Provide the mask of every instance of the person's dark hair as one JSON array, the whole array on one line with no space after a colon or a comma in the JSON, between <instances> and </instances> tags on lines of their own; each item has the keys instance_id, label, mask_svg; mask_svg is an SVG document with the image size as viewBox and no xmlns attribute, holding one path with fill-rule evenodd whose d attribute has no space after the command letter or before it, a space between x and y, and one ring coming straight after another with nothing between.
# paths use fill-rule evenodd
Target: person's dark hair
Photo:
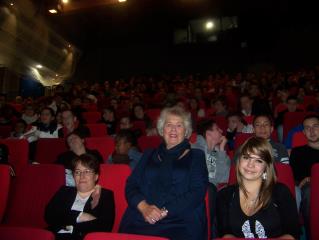
<instances>
[{"instance_id":1,"label":"person's dark hair","mask_svg":"<svg viewBox=\"0 0 319 240\"><path fill-rule=\"evenodd\" d=\"M116 143L117 142L121 140L119 139L125 139L125 141L131 143L132 146L137 146L137 140L134 133L132 133L134 132L128 129L121 129L117 134L115 138Z\"/></svg>"},{"instance_id":2,"label":"person's dark hair","mask_svg":"<svg viewBox=\"0 0 319 240\"><path fill-rule=\"evenodd\" d=\"M297 97L295 95L292 95L288 96L286 101L288 102L290 100L298 101Z\"/></svg>"},{"instance_id":3,"label":"person's dark hair","mask_svg":"<svg viewBox=\"0 0 319 240\"><path fill-rule=\"evenodd\" d=\"M222 95L223 96L220 96L214 99L213 102L214 104L219 101L220 101L223 106L227 107L227 98L226 97Z\"/></svg>"},{"instance_id":4,"label":"person's dark hair","mask_svg":"<svg viewBox=\"0 0 319 240\"><path fill-rule=\"evenodd\" d=\"M242 124L245 124L243 125L247 126L247 122L246 122L242 113L238 112L232 112L227 115L227 119L229 119L231 117L238 117L238 118Z\"/></svg>"},{"instance_id":5,"label":"person's dark hair","mask_svg":"<svg viewBox=\"0 0 319 240\"><path fill-rule=\"evenodd\" d=\"M271 124L272 127L274 124L274 122L272 116L271 116L267 114L258 114L260 115L256 115L253 120L253 126L255 126L255 124L256 120L260 117L264 117L268 119Z\"/></svg>"},{"instance_id":6,"label":"person's dark hair","mask_svg":"<svg viewBox=\"0 0 319 240\"><path fill-rule=\"evenodd\" d=\"M100 164L99 162L93 155L89 154L86 153L76 157L72 160L72 167L71 169L73 173L75 171L76 167L79 163L84 166L88 168L93 171L95 172L93 173L99 174L100 172Z\"/></svg>"},{"instance_id":7,"label":"person's dark hair","mask_svg":"<svg viewBox=\"0 0 319 240\"><path fill-rule=\"evenodd\" d=\"M22 119L18 119L15 124L16 125L18 123L22 123L26 129L27 126L27 123Z\"/></svg>"},{"instance_id":8,"label":"person's dark hair","mask_svg":"<svg viewBox=\"0 0 319 240\"><path fill-rule=\"evenodd\" d=\"M75 135L82 139L86 139L84 138L88 137L86 134L81 131L77 129L75 129L75 130L68 134L65 138L65 140L66 146L70 147L68 143L68 139L71 135Z\"/></svg>"},{"instance_id":9,"label":"person's dark hair","mask_svg":"<svg viewBox=\"0 0 319 240\"><path fill-rule=\"evenodd\" d=\"M211 129L216 122L214 120L210 119L205 119L207 120L202 120L202 121L198 123L197 128L197 134L202 135L204 138L205 136L206 131Z\"/></svg>"},{"instance_id":10,"label":"person's dark hair","mask_svg":"<svg viewBox=\"0 0 319 240\"><path fill-rule=\"evenodd\" d=\"M303 120L303 125L306 120L314 118L318 120L319 122L319 115L314 113L310 114L309 114L305 116Z\"/></svg>"}]
</instances>

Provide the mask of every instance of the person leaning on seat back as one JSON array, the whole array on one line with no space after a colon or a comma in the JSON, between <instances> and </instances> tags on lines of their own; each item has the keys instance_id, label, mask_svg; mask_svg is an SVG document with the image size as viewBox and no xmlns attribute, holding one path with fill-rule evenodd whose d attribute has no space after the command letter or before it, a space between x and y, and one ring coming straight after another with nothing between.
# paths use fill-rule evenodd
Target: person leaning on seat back
<instances>
[{"instance_id":1,"label":"person leaning on seat back","mask_svg":"<svg viewBox=\"0 0 319 240\"><path fill-rule=\"evenodd\" d=\"M48 229L52 231L55 235L57 240L61 239L76 240L83 239L85 235L90 232L105 231L111 231L113 226L115 215L115 206L113 192L109 190L101 188L96 185L99 176L100 164L91 154L84 154L75 158L72 163L72 171L75 183L75 187L62 186L47 205L45 211L45 219L48 224ZM97 188L99 188L99 194L95 194Z\"/></svg>"},{"instance_id":2,"label":"person leaning on seat back","mask_svg":"<svg viewBox=\"0 0 319 240\"><path fill-rule=\"evenodd\" d=\"M299 239L300 230L298 213L295 200L287 186L277 182L274 166L274 160L272 154L272 148L267 140L257 137L251 137L241 146L239 154L239 159L236 164L236 168L237 184L228 186L220 191L217 196L217 221L218 233L220 237L255 238L271 238L294 239Z\"/></svg>"},{"instance_id":3,"label":"person leaning on seat back","mask_svg":"<svg viewBox=\"0 0 319 240\"><path fill-rule=\"evenodd\" d=\"M207 239L207 227L205 211L205 196L207 188L208 180L207 168L203 151L196 149L191 149L188 139L192 132L190 114L178 107L173 107L162 110L157 124L158 132L163 138L163 143L157 148L149 151L145 151L141 159L128 179L126 185L126 198L128 202L128 207L122 219L119 232L166 237L172 240L176 239L191 240L200 240Z\"/></svg>"}]
</instances>

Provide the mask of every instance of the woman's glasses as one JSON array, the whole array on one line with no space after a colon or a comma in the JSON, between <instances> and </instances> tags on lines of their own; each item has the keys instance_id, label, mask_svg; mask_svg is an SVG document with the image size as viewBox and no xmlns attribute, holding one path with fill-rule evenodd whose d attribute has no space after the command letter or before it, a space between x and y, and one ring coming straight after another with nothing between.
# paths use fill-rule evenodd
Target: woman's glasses
<instances>
[{"instance_id":1,"label":"woman's glasses","mask_svg":"<svg viewBox=\"0 0 319 240\"><path fill-rule=\"evenodd\" d=\"M82 171L80 170L75 170L74 173L75 176L81 176L81 175L85 176L89 176L95 173L94 172L94 171L87 169Z\"/></svg>"}]
</instances>

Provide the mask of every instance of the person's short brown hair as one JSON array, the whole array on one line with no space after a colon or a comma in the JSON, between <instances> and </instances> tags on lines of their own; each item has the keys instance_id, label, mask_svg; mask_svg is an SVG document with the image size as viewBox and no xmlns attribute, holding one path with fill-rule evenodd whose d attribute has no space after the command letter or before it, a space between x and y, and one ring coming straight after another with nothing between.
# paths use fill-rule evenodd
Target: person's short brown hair
<instances>
[{"instance_id":1,"label":"person's short brown hair","mask_svg":"<svg viewBox=\"0 0 319 240\"><path fill-rule=\"evenodd\" d=\"M71 167L72 172L74 172L77 165L78 164L80 163L84 166L90 169L91 170L95 172L93 173L99 174L100 172L100 164L99 162L93 155L89 154L86 153L76 157L72 160L72 169Z\"/></svg>"}]
</instances>

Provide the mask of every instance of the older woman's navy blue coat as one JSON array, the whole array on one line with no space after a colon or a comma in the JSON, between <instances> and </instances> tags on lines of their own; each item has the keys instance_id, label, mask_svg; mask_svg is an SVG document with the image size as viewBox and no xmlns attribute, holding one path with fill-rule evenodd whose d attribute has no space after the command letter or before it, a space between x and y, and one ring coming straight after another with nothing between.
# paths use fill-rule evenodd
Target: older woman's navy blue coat
<instances>
[{"instance_id":1,"label":"older woman's navy blue coat","mask_svg":"<svg viewBox=\"0 0 319 240\"><path fill-rule=\"evenodd\" d=\"M126 197L129 205L122 219L120 228L120 232L168 237L169 239L198 240L202 240L207 239L207 227L205 207L205 196L207 188L208 180L207 170L204 153L200 150L196 149L191 149L182 159L174 160L172 168L172 181L166 192L160 193L154 195L155 181L159 174L159 165L156 161L158 153L158 150L149 151L145 152L142 158L130 177L128 178L126 186ZM152 225L146 222L141 213L137 210L137 206L143 199L149 204L153 204L160 208L165 207L168 211L167 217Z\"/></svg>"}]
</instances>

